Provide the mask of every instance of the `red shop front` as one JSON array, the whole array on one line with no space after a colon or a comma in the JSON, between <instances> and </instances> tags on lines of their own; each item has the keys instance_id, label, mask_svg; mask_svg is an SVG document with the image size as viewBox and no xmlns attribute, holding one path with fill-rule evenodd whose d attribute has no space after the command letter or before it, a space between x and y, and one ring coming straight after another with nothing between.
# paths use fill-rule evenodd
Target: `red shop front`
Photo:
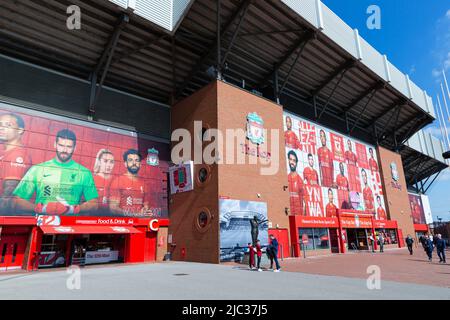
<instances>
[{"instance_id":1,"label":"red shop front","mask_svg":"<svg viewBox=\"0 0 450 320\"><path fill-rule=\"evenodd\" d=\"M72 264L77 264L81 265L118 262L129 263L149 262L156 261L158 251L165 253L167 245L166 232L169 223L168 219L97 217L72 217L43 216L36 218L7 218L3 219L0 250L5 247L1 261L0 270L22 269L31 270L49 267L63 267ZM15 230L15 234L11 233Z\"/></svg>"},{"instance_id":2,"label":"red shop front","mask_svg":"<svg viewBox=\"0 0 450 320\"><path fill-rule=\"evenodd\" d=\"M375 220L373 215L354 210L338 210L337 217L320 217L290 216L290 231L293 257L301 257L302 246L305 245L307 250L322 251L325 253L344 253L348 250L370 250L369 236L373 235L377 236L382 232L386 239L395 238L395 242L399 247L403 246L402 237L399 233L396 220ZM309 244L302 244L302 239L306 233ZM374 245L376 250L378 245L375 241Z\"/></svg>"}]
</instances>

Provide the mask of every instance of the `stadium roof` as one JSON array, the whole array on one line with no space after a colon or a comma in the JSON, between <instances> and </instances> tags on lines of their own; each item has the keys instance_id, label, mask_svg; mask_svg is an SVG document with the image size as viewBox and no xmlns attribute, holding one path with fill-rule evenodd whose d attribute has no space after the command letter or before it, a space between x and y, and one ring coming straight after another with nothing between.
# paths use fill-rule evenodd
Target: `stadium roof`
<instances>
[{"instance_id":1,"label":"stadium roof","mask_svg":"<svg viewBox=\"0 0 450 320\"><path fill-rule=\"evenodd\" d=\"M92 81L92 96L89 108L94 113L99 87L105 85L157 101L170 104L194 92L211 81L214 68L221 70L223 80L272 99L278 98L285 108L340 131L392 149L398 149L416 132L434 120L434 110L431 98L370 45L319 0L220 0L220 16L216 0L179 1L179 7L174 8L175 1L146 7L149 11L144 14L136 9L145 4L156 2L152 0L16 0L0 2L0 53ZM81 8L81 30L67 30L67 9L72 4ZM167 15L167 21L160 17Z\"/></svg>"}]
</instances>

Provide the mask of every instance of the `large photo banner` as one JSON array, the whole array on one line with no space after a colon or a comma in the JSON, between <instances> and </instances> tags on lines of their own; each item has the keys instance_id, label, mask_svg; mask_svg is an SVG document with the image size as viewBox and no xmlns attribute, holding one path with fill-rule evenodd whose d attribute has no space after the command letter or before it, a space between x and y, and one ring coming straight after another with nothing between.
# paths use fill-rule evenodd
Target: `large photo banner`
<instances>
[{"instance_id":1,"label":"large photo banner","mask_svg":"<svg viewBox=\"0 0 450 320\"><path fill-rule=\"evenodd\" d=\"M427 224L427 222L425 218L424 206L423 205L421 196L416 194L408 193L410 205L411 212L413 219L413 223L416 224Z\"/></svg>"},{"instance_id":2,"label":"large photo banner","mask_svg":"<svg viewBox=\"0 0 450 320\"><path fill-rule=\"evenodd\" d=\"M132 132L36 111L0 104L0 216L47 215L146 217L167 218L167 178L169 151L168 146Z\"/></svg>"},{"instance_id":3,"label":"large photo banner","mask_svg":"<svg viewBox=\"0 0 450 320\"><path fill-rule=\"evenodd\" d=\"M377 157L376 148L318 125L289 113L285 112L283 116L284 124L285 148L286 152L291 214L318 217L335 217L338 209L360 210L374 215L376 220L386 220L387 218L379 168Z\"/></svg>"},{"instance_id":4,"label":"large photo banner","mask_svg":"<svg viewBox=\"0 0 450 320\"><path fill-rule=\"evenodd\" d=\"M258 239L262 247L268 246L268 231L267 208L267 203L263 202L250 201L227 199L219 199L220 225L220 261L236 261L242 259L249 243L254 244Z\"/></svg>"}]
</instances>

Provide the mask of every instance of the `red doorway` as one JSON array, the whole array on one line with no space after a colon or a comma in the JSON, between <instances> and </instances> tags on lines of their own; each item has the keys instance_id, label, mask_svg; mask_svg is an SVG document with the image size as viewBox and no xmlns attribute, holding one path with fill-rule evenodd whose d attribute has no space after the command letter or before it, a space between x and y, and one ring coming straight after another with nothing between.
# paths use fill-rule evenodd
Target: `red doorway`
<instances>
[{"instance_id":1,"label":"red doorway","mask_svg":"<svg viewBox=\"0 0 450 320\"><path fill-rule=\"evenodd\" d=\"M0 241L0 271L4 271L18 269L22 268L23 261L28 239L28 235L2 235Z\"/></svg>"}]
</instances>

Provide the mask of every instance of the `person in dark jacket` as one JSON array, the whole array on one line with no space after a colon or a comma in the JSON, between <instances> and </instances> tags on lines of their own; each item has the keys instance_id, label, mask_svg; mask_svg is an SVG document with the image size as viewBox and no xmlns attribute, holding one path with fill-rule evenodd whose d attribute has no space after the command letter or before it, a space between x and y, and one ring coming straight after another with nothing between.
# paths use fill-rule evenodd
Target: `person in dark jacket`
<instances>
[{"instance_id":1,"label":"person in dark jacket","mask_svg":"<svg viewBox=\"0 0 450 320\"><path fill-rule=\"evenodd\" d=\"M274 272L280 272L280 267L277 256L278 254L278 250L279 246L278 241L275 237L274 235L270 235L272 252L273 258L275 262L276 266L276 270L275 268Z\"/></svg>"},{"instance_id":2,"label":"person in dark jacket","mask_svg":"<svg viewBox=\"0 0 450 320\"><path fill-rule=\"evenodd\" d=\"M434 247L433 242L431 234L428 238L427 236L424 241L425 245L425 250L427 254L428 258L431 263L432 259L432 254Z\"/></svg>"},{"instance_id":3,"label":"person in dark jacket","mask_svg":"<svg viewBox=\"0 0 450 320\"><path fill-rule=\"evenodd\" d=\"M407 247L410 253L410 255L413 255L413 246L414 240L411 236L411 235L408 234L407 239L406 237L405 241L407 245Z\"/></svg>"},{"instance_id":4,"label":"person in dark jacket","mask_svg":"<svg viewBox=\"0 0 450 320\"><path fill-rule=\"evenodd\" d=\"M269 270L273 270L273 262L274 262L272 249L272 245L270 244L269 244L266 249L266 254L270 262L270 266Z\"/></svg>"},{"instance_id":5,"label":"person in dark jacket","mask_svg":"<svg viewBox=\"0 0 450 320\"><path fill-rule=\"evenodd\" d=\"M443 239L441 234L438 234L437 237L435 244L437 252L437 254L440 259L439 263L446 263L445 248L446 250L446 241Z\"/></svg>"},{"instance_id":6,"label":"person in dark jacket","mask_svg":"<svg viewBox=\"0 0 450 320\"><path fill-rule=\"evenodd\" d=\"M422 234L419 238L419 242L421 243L424 250L426 253L426 237L423 235Z\"/></svg>"}]
</instances>

